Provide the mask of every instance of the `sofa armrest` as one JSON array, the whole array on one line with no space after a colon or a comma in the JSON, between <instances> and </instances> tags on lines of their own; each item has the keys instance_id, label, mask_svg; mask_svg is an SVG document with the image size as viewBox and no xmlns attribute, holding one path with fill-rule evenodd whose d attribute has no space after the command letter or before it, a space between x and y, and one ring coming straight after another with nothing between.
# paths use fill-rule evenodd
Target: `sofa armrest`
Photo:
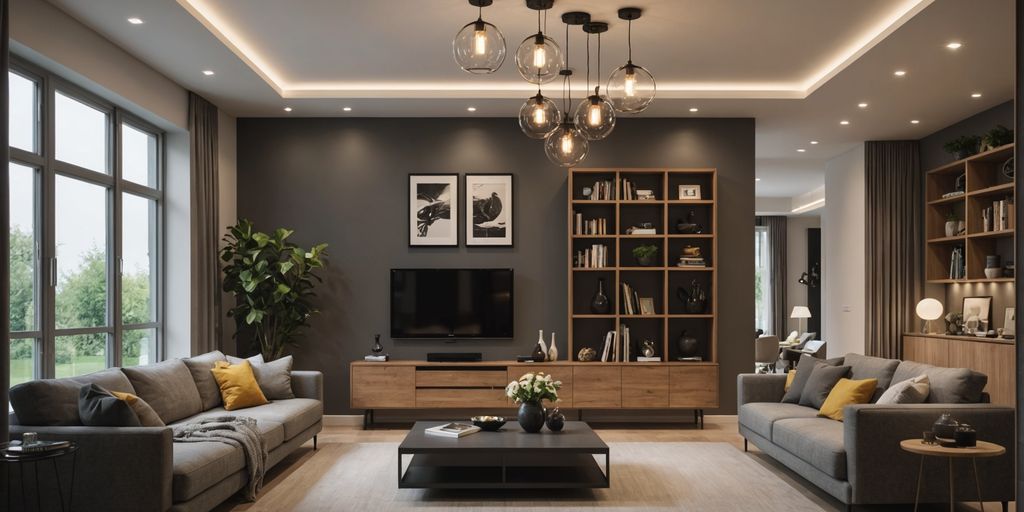
<instances>
[{"instance_id":1,"label":"sofa armrest","mask_svg":"<svg viewBox=\"0 0 1024 512\"><path fill-rule=\"evenodd\" d=\"M323 402L323 374L319 371L291 371L291 377L292 387L294 395L298 398L306 398L315 399Z\"/></svg>"},{"instance_id":2,"label":"sofa armrest","mask_svg":"<svg viewBox=\"0 0 1024 512\"><path fill-rule=\"evenodd\" d=\"M787 375L783 374L739 374L737 378L737 390L738 406L748 403L757 402L780 402L785 392L785 384Z\"/></svg>"},{"instance_id":3,"label":"sofa armrest","mask_svg":"<svg viewBox=\"0 0 1024 512\"><path fill-rule=\"evenodd\" d=\"M76 454L57 460L57 466L61 474L62 490L66 498L73 462L74 470L73 504L77 507L109 511L146 511L163 512L172 505L172 468L173 464L172 431L169 427L133 427L33 426L11 425L12 440L27 432L37 432L39 438L45 440L65 440L77 442L78 448ZM40 480L42 497L49 500L58 500L56 480ZM59 509L59 502L54 501L51 508L44 503L43 510ZM18 483L13 481L11 489L15 489ZM16 470L11 476L19 475Z\"/></svg>"},{"instance_id":4,"label":"sofa armrest","mask_svg":"<svg viewBox=\"0 0 1024 512\"><path fill-rule=\"evenodd\" d=\"M948 412L958 421L969 424L977 430L979 439L1005 446L1007 453L998 457L976 459L984 501L1014 501L1014 409L986 404L914 404L892 405L865 404L844 407L844 445L847 457L848 479L853 489L853 504L914 503L918 472L922 465L922 457L900 449L900 441L907 439L920 439L942 413ZM949 499L949 461L939 457L927 457L923 462L924 471L921 490L921 503L940 502ZM976 501L977 493L974 483L975 474L969 459L961 459L953 462L958 501Z\"/></svg>"}]
</instances>

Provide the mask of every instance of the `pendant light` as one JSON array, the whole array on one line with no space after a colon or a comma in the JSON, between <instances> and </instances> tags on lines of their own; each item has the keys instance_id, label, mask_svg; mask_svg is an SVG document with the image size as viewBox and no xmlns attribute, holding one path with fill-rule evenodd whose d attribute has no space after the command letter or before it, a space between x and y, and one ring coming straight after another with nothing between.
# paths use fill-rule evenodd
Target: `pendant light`
<instances>
[{"instance_id":1,"label":"pendant light","mask_svg":"<svg viewBox=\"0 0 1024 512\"><path fill-rule=\"evenodd\" d=\"M492 4L494 0L467 0L470 4L478 8L478 19L465 25L456 35L453 41L453 53L455 60L464 71L473 74L489 74L495 72L502 65L506 52L506 47L504 38L500 31L492 24L482 20L482 8Z\"/></svg>"},{"instance_id":2,"label":"pendant light","mask_svg":"<svg viewBox=\"0 0 1024 512\"><path fill-rule=\"evenodd\" d=\"M631 24L633 20L640 18L642 11L637 8L623 8L618 11L619 18L628 21L628 51L627 63L613 71L608 80L606 91L614 108L620 112L629 113L639 113L646 109L656 95L656 83L650 72L641 66L634 65L631 59Z\"/></svg>"},{"instance_id":3,"label":"pendant light","mask_svg":"<svg viewBox=\"0 0 1024 512\"><path fill-rule=\"evenodd\" d=\"M569 42L569 25L580 25L589 22L589 14L580 12L570 12L562 14L562 19L566 26L566 41L565 45L566 59L566 67L559 72L563 79L563 106L564 112L562 121L556 129L548 135L545 141L545 153L552 162L559 166L566 167L574 166L584 159L589 149L589 143L587 139L571 120L568 111L571 101L571 82L572 70L568 68Z\"/></svg>"},{"instance_id":4,"label":"pendant light","mask_svg":"<svg viewBox=\"0 0 1024 512\"><path fill-rule=\"evenodd\" d=\"M518 72L527 82L539 85L553 81L559 76L559 72L564 66L564 58L561 49L554 40L544 34L542 29L541 18L543 13L545 21L547 10L553 6L554 0L526 0L527 7L537 11L537 33L526 38L518 47L515 57Z\"/></svg>"},{"instance_id":5,"label":"pendant light","mask_svg":"<svg viewBox=\"0 0 1024 512\"><path fill-rule=\"evenodd\" d=\"M524 134L533 139L543 139L559 126L561 115L554 101L544 96L538 87L537 95L529 98L522 106L519 113L519 125Z\"/></svg>"},{"instance_id":6,"label":"pendant light","mask_svg":"<svg viewBox=\"0 0 1024 512\"><path fill-rule=\"evenodd\" d=\"M609 101L600 95L600 85L594 87L594 93L580 102L575 112L575 125L588 140L601 140L607 137L614 128L616 120L615 110ZM589 22L583 25L583 29L587 34L587 87L589 91L590 65L590 35L597 34L598 40L598 55L597 76L600 77L601 34L609 29L607 23L601 22Z\"/></svg>"}]
</instances>

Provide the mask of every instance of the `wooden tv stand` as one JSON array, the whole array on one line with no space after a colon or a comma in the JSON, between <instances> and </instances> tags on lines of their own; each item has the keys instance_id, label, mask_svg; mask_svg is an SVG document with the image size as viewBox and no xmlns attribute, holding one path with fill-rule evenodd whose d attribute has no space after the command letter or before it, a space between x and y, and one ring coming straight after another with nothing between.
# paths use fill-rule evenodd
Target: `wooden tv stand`
<instances>
[{"instance_id":1,"label":"wooden tv stand","mask_svg":"<svg viewBox=\"0 0 1024 512\"><path fill-rule=\"evenodd\" d=\"M694 409L696 420L703 429L703 409L719 407L719 364L707 362L614 363L559 361L547 363L520 363L512 361L492 361L457 363L440 363L421 361L392 361L381 363L355 361L350 364L350 404L353 409L364 409L364 426L372 425L374 409L478 409L511 408L516 406L504 395L504 388L511 381L529 372L543 372L562 382L559 407L573 409Z\"/></svg>"}]
</instances>

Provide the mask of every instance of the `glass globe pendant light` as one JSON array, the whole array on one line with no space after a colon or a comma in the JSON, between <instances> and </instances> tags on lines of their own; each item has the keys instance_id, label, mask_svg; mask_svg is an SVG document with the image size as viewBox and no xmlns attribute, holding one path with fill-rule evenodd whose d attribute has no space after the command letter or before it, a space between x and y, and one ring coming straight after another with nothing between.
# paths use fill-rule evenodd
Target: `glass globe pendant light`
<instances>
[{"instance_id":1,"label":"glass globe pendant light","mask_svg":"<svg viewBox=\"0 0 1024 512\"><path fill-rule=\"evenodd\" d=\"M546 12L553 6L554 0L526 0L527 6L531 9L536 10L538 16L537 33L528 37L519 45L515 56L517 69L523 79L530 83L539 84L549 83L557 78L564 64L564 60L561 49L554 40L544 34L541 23L541 16L543 12L546 20Z\"/></svg>"},{"instance_id":2,"label":"glass globe pendant light","mask_svg":"<svg viewBox=\"0 0 1024 512\"><path fill-rule=\"evenodd\" d=\"M589 140L601 140L607 137L614 128L616 120L615 109L600 93L600 85L594 87L594 93L580 102L576 109L574 117L575 124L582 134ZM608 30L608 24L601 22L589 22L582 27L587 34L587 74L589 91L590 63L590 35L596 33L598 37L598 57L597 76L600 77L600 34Z\"/></svg>"},{"instance_id":3,"label":"glass globe pendant light","mask_svg":"<svg viewBox=\"0 0 1024 512\"><path fill-rule=\"evenodd\" d=\"M631 22L641 16L641 10L637 8L623 8L618 11L619 18L628 21L628 52L627 63L613 71L608 80L606 90L610 101L617 111L627 113L639 113L646 109L653 100L656 93L656 84L654 78L648 70L633 63L631 59Z\"/></svg>"},{"instance_id":4,"label":"glass globe pendant light","mask_svg":"<svg viewBox=\"0 0 1024 512\"><path fill-rule=\"evenodd\" d=\"M478 8L478 19L465 25L456 35L453 41L453 54L456 62L465 71L472 74L489 74L495 72L503 63L506 52L505 39L496 26L482 20L482 8L491 5L494 0L468 0L470 4Z\"/></svg>"},{"instance_id":5,"label":"glass globe pendant light","mask_svg":"<svg viewBox=\"0 0 1024 512\"><path fill-rule=\"evenodd\" d=\"M568 28L570 24L579 25L589 22L589 15L581 12L570 12L562 15L562 19L566 24L566 68L560 71L560 75L563 76L563 100L565 112L561 122L556 129L549 134L545 140L545 152L550 161L562 167L568 167L576 165L584 159L589 149L589 143L587 139L572 121L568 112L568 108L571 104L571 82L572 70L568 68Z\"/></svg>"},{"instance_id":6,"label":"glass globe pendant light","mask_svg":"<svg viewBox=\"0 0 1024 512\"><path fill-rule=\"evenodd\" d=\"M525 135L534 139L544 139L554 130L558 127L561 116L556 105L551 99L543 96L538 87L537 95L529 98L522 106L519 113L519 125Z\"/></svg>"}]
</instances>

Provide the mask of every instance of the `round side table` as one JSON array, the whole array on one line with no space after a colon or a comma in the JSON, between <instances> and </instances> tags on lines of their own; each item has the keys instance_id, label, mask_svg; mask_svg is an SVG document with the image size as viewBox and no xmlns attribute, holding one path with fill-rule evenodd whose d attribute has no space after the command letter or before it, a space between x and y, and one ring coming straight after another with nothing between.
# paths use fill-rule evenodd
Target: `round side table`
<instances>
[{"instance_id":1,"label":"round side table","mask_svg":"<svg viewBox=\"0 0 1024 512\"><path fill-rule=\"evenodd\" d=\"M954 511L954 489L953 460L957 458L970 458L973 467L978 498L982 512L984 512L984 504L981 496L980 485L976 462L976 458L982 458L1000 456L1006 452L1004 447L990 442L978 441L975 447L945 447L938 444L926 444L920 439L908 439L900 442L901 449L908 452L921 455L921 460L917 482L915 498L914 511L917 512L925 457L944 457L948 458L949 472L950 504L950 511Z\"/></svg>"},{"instance_id":2,"label":"round side table","mask_svg":"<svg viewBox=\"0 0 1024 512\"><path fill-rule=\"evenodd\" d=\"M26 475L25 466L32 463L36 490L36 510L42 510L41 497L42 492L39 483L38 463L51 460L57 486L57 493L59 497L62 511L71 510L76 466L76 454L78 447L74 441L68 447L50 451L13 454L7 451L8 443L0 443L0 464L9 464L13 467L18 467L21 487L22 506L21 510L28 510L25 486ZM70 483L67 502L65 500L57 463L57 459L67 456L71 454L71 468ZM11 482L12 472L8 471L5 487L5 491L7 498L7 509L11 511Z\"/></svg>"}]
</instances>

